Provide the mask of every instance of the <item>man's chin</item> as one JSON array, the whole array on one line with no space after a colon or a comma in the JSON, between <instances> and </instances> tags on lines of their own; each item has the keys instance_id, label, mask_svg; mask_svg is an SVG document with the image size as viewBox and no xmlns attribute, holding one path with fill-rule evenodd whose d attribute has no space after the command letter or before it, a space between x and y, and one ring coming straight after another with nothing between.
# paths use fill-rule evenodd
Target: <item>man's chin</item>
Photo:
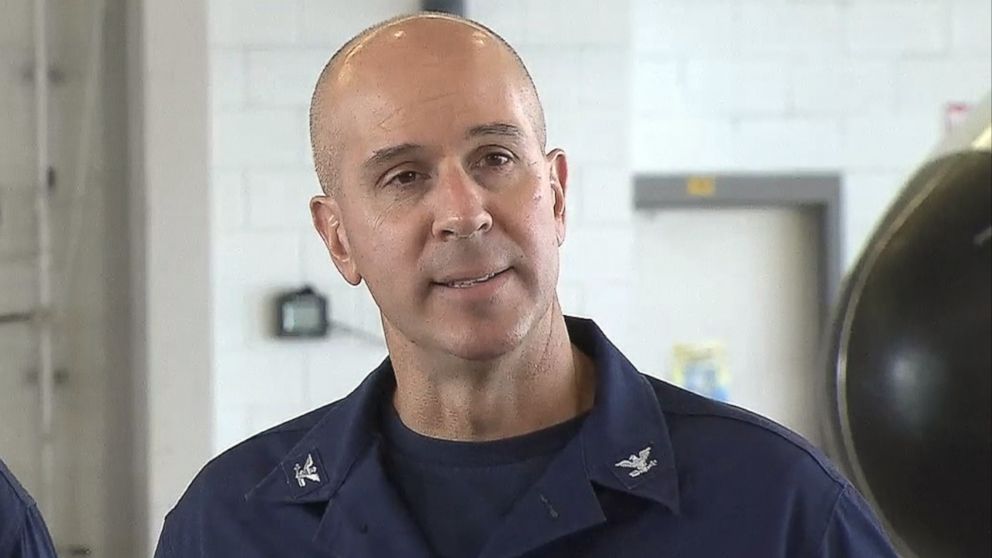
<instances>
[{"instance_id":1,"label":"man's chin","mask_svg":"<svg viewBox=\"0 0 992 558\"><path fill-rule=\"evenodd\" d=\"M447 350L451 355L467 361L482 362L495 360L511 352L519 346L520 339L512 339L507 336L497 339L484 335L478 335L473 338L456 340L445 344Z\"/></svg>"},{"instance_id":2,"label":"man's chin","mask_svg":"<svg viewBox=\"0 0 992 558\"><path fill-rule=\"evenodd\" d=\"M514 351L519 347L526 334L526 328L519 324L510 324L502 325L490 322L483 325L468 326L450 330L446 332L445 339L440 340L444 350L454 356L469 361L479 362L494 360Z\"/></svg>"}]
</instances>

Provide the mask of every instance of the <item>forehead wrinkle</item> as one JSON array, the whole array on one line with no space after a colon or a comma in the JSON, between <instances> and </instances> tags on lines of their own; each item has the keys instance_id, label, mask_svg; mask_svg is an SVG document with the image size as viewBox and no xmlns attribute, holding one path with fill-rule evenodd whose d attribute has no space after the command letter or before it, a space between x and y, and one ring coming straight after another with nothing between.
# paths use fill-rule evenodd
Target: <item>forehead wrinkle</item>
<instances>
[{"instance_id":1,"label":"forehead wrinkle","mask_svg":"<svg viewBox=\"0 0 992 558\"><path fill-rule=\"evenodd\" d=\"M466 139L470 139L477 136L490 135L506 136L522 140L525 136L522 130L517 126L509 123L501 122L491 122L470 128L465 135Z\"/></svg>"},{"instance_id":2,"label":"forehead wrinkle","mask_svg":"<svg viewBox=\"0 0 992 558\"><path fill-rule=\"evenodd\" d=\"M376 149L373 153L362 165L363 169L369 170L387 161L407 154L423 150L423 146L411 143L404 143L402 144Z\"/></svg>"}]
</instances>

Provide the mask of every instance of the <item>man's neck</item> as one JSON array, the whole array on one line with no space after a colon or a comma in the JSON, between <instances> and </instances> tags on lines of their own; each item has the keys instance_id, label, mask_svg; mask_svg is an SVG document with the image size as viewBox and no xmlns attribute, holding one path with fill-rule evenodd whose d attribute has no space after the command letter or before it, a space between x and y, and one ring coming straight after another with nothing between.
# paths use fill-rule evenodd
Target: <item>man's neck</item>
<instances>
[{"instance_id":1,"label":"man's neck","mask_svg":"<svg viewBox=\"0 0 992 558\"><path fill-rule=\"evenodd\" d=\"M464 441L482 441L500 439L526 434L563 422L588 410L593 404L595 389L594 367L590 359L571 344L562 314L555 303L552 310L516 350L491 361L479 362L437 360L416 351L390 350L397 383L393 403L403 423L418 433L435 438Z\"/></svg>"}]
</instances>

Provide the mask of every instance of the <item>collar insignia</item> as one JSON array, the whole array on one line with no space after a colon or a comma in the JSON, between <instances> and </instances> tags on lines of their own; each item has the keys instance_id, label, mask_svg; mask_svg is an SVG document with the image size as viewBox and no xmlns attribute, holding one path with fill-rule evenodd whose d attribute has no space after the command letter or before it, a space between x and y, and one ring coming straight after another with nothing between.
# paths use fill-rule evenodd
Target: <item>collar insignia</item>
<instances>
[{"instance_id":1,"label":"collar insignia","mask_svg":"<svg viewBox=\"0 0 992 558\"><path fill-rule=\"evenodd\" d=\"M295 496L298 497L308 494L326 484L327 476L318 452L314 447L284 461L282 467L286 477L286 481Z\"/></svg>"},{"instance_id":2,"label":"collar insignia","mask_svg":"<svg viewBox=\"0 0 992 558\"><path fill-rule=\"evenodd\" d=\"M627 458L615 463L614 467L631 469L628 473L630 477L635 478L647 472L658 464L656 459L649 459L651 450L651 445L639 451L637 455L632 454Z\"/></svg>"}]
</instances>

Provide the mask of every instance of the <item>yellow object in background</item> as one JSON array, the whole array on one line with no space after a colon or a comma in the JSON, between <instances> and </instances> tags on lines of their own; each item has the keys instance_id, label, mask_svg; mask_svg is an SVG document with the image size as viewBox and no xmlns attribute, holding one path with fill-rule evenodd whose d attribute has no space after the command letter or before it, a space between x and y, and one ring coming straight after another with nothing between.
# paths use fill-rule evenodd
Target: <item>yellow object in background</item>
<instances>
[{"instance_id":1,"label":"yellow object in background","mask_svg":"<svg viewBox=\"0 0 992 558\"><path fill-rule=\"evenodd\" d=\"M715 177L709 176L693 176L688 178L687 183L687 195L695 197L713 197L716 192L716 182Z\"/></svg>"},{"instance_id":2,"label":"yellow object in background","mask_svg":"<svg viewBox=\"0 0 992 558\"><path fill-rule=\"evenodd\" d=\"M690 391L709 398L725 402L729 400L731 376L727 366L725 345L718 342L706 342L704 343L687 343L674 345L672 351L672 365L670 378L673 383Z\"/></svg>"}]
</instances>

